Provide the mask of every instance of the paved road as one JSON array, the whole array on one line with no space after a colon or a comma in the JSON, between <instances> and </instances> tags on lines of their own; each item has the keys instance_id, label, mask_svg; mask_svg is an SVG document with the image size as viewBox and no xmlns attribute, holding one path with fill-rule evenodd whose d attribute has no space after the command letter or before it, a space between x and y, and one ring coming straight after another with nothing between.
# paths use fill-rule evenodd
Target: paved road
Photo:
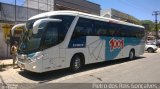
<instances>
[{"instance_id":1,"label":"paved road","mask_svg":"<svg viewBox=\"0 0 160 89\"><path fill-rule=\"evenodd\" d=\"M145 53L144 55L134 60L130 61L126 60L127 59L122 59L105 63L101 63L92 65L86 66L87 68L84 69L84 71L70 76L58 79L57 80L56 82L61 83L160 83L160 53L152 53L154 54ZM34 88L35 89L48 89L55 88L60 89L83 88L88 89L93 88L93 85L91 84L85 85L87 84L48 84L44 84ZM54 81L49 81L47 82L51 83Z\"/></svg>"},{"instance_id":2,"label":"paved road","mask_svg":"<svg viewBox=\"0 0 160 89\"><path fill-rule=\"evenodd\" d=\"M116 63L114 65L114 63L110 65L109 66L106 62L106 66L103 67L98 69L95 69L95 71L88 71L88 74L87 72L82 76L77 77L65 80L62 82L68 83L72 82L83 83L94 83L100 82L109 83L121 82L126 83L130 82L131 83L135 82L136 83L160 83L160 53L156 53L158 54L146 54L141 57L136 59L137 60L130 61L126 61L126 59L122 59L117 61L111 61Z\"/></svg>"},{"instance_id":3,"label":"paved road","mask_svg":"<svg viewBox=\"0 0 160 89\"><path fill-rule=\"evenodd\" d=\"M58 88L60 89L64 88L67 89L74 88L78 86L80 87L84 86L84 88L89 86L83 85L72 84L72 86L67 84L58 84L61 83L160 83L160 53L146 53L140 57L137 58L137 59L130 61L126 59L121 59L104 63L93 64L85 66L85 67L81 72L77 73L72 73L67 69L60 70L56 71L49 72L41 74L36 74L24 71L20 71L19 69L13 71L13 69L11 69L1 74L2 78L3 78L3 82L8 83L36 83L37 87L34 86L34 84L31 86L26 85L26 89L30 88L31 87L34 89L49 89L53 87L54 87L54 89ZM12 74L8 74L10 73L8 71L12 71ZM56 83L54 84L47 84L49 83ZM90 88L91 88L92 85L90 85Z\"/></svg>"}]
</instances>

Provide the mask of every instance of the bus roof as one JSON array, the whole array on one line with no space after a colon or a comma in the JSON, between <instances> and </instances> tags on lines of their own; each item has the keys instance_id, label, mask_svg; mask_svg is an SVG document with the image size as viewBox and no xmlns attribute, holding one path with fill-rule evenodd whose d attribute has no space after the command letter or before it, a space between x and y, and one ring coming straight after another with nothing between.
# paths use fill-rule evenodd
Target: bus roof
<instances>
[{"instance_id":1,"label":"bus roof","mask_svg":"<svg viewBox=\"0 0 160 89\"><path fill-rule=\"evenodd\" d=\"M140 27L141 28L145 28L143 26L130 23L127 22L114 19L105 17L94 15L81 12L75 11L50 11L52 12L47 12L36 15L30 18L29 20L38 19L39 18L48 17L56 15L64 15L77 16L86 18L91 19L103 21L108 22L120 24L131 26Z\"/></svg>"}]
</instances>

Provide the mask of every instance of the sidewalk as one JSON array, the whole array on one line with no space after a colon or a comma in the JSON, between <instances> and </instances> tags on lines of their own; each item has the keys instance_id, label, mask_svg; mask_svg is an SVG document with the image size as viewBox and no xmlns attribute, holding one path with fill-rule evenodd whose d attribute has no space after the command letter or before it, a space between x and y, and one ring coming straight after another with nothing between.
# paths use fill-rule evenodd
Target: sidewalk
<instances>
[{"instance_id":1,"label":"sidewalk","mask_svg":"<svg viewBox=\"0 0 160 89\"><path fill-rule=\"evenodd\" d=\"M6 69L11 68L13 64L13 59L7 59L3 60L0 60L0 71L2 71Z\"/></svg>"},{"instance_id":2,"label":"sidewalk","mask_svg":"<svg viewBox=\"0 0 160 89\"><path fill-rule=\"evenodd\" d=\"M160 48L158 48L157 52L160 53Z\"/></svg>"},{"instance_id":3,"label":"sidewalk","mask_svg":"<svg viewBox=\"0 0 160 89\"><path fill-rule=\"evenodd\" d=\"M9 65L13 64L13 59L6 59L4 60L0 60L1 65L2 64Z\"/></svg>"}]
</instances>

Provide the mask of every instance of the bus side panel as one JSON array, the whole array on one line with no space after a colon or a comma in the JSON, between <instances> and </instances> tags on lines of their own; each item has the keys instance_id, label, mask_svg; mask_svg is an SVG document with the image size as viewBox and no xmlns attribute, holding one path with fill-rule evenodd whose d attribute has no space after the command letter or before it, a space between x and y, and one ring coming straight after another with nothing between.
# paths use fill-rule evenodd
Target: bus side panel
<instances>
[{"instance_id":1,"label":"bus side panel","mask_svg":"<svg viewBox=\"0 0 160 89\"><path fill-rule=\"evenodd\" d=\"M106 45L105 48L105 57L106 61L115 59L123 57L122 56L122 50L121 50L123 46L123 39L119 39L115 37L110 37L102 36L100 37L102 41L103 40L104 40ZM119 42L122 41L122 43Z\"/></svg>"},{"instance_id":2,"label":"bus side panel","mask_svg":"<svg viewBox=\"0 0 160 89\"><path fill-rule=\"evenodd\" d=\"M139 55L143 55L145 50L145 39L143 39L145 38L141 39L141 43L139 49Z\"/></svg>"},{"instance_id":3,"label":"bus side panel","mask_svg":"<svg viewBox=\"0 0 160 89\"><path fill-rule=\"evenodd\" d=\"M124 58L129 56L129 53L131 49L135 49L135 55L138 56L142 54L142 51L140 50L143 50L141 44L143 44L143 43L142 39L136 38L119 37L115 37L97 36L89 36L85 37L81 37L74 39L73 39L69 42L68 49L66 51L66 66L68 67L70 66L70 62L75 53L83 53L85 58L85 64L87 64L99 62L111 60L117 59Z\"/></svg>"},{"instance_id":4,"label":"bus side panel","mask_svg":"<svg viewBox=\"0 0 160 89\"><path fill-rule=\"evenodd\" d=\"M68 48L66 50L66 67L69 67L70 65L71 60L74 55L78 53L82 53L84 55L85 59L85 63L88 63L89 62L88 57L88 50L86 48L86 36L82 36L82 37L71 38L70 42L69 40Z\"/></svg>"},{"instance_id":5,"label":"bus side panel","mask_svg":"<svg viewBox=\"0 0 160 89\"><path fill-rule=\"evenodd\" d=\"M43 52L43 61L42 59L43 65L42 64L43 68L44 71L48 71L55 70L65 68L65 55L63 56L61 55L60 57L60 50L61 52L61 53L65 53L61 51L63 51L62 48L61 50L59 46L54 46L56 47L52 47L48 49L45 49Z\"/></svg>"},{"instance_id":6,"label":"bus side panel","mask_svg":"<svg viewBox=\"0 0 160 89\"><path fill-rule=\"evenodd\" d=\"M81 37L73 39L69 42L68 49L66 51L66 67L69 67L70 66L70 62L73 56L77 53L83 53L85 58L85 64L95 63L98 62L105 61L105 41L100 39L100 37L98 36L84 36L86 37Z\"/></svg>"},{"instance_id":7,"label":"bus side panel","mask_svg":"<svg viewBox=\"0 0 160 89\"><path fill-rule=\"evenodd\" d=\"M142 42L141 39L137 38L133 38L117 37L109 37L101 36L101 40L105 40L106 44L105 51L105 59L107 60L111 60L115 59L124 58L129 56L129 53L132 48L136 50L135 51L136 55L140 55L139 53L140 49L139 49Z\"/></svg>"},{"instance_id":8,"label":"bus side panel","mask_svg":"<svg viewBox=\"0 0 160 89\"><path fill-rule=\"evenodd\" d=\"M105 40L101 40L100 37L101 36L88 36L87 39L87 44L86 48L89 52L89 58L90 62L88 63L94 63L98 62L105 61L105 50L106 44Z\"/></svg>"},{"instance_id":9,"label":"bus side panel","mask_svg":"<svg viewBox=\"0 0 160 89\"><path fill-rule=\"evenodd\" d=\"M87 50L84 48L75 48L71 49L73 48L68 48L66 51L66 67L70 67L71 60L73 56L77 53L81 53L84 54L85 60L85 64L89 62L88 59L88 50Z\"/></svg>"}]
</instances>

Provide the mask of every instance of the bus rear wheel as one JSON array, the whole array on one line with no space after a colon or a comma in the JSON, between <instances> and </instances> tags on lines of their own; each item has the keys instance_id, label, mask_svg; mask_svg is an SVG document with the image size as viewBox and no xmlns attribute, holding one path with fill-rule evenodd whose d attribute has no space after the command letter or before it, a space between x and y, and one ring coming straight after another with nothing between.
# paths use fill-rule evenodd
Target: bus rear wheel
<instances>
[{"instance_id":1,"label":"bus rear wheel","mask_svg":"<svg viewBox=\"0 0 160 89\"><path fill-rule=\"evenodd\" d=\"M129 53L129 60L133 60L135 57L135 51L133 50L132 49Z\"/></svg>"},{"instance_id":2,"label":"bus rear wheel","mask_svg":"<svg viewBox=\"0 0 160 89\"><path fill-rule=\"evenodd\" d=\"M80 70L82 67L82 60L80 56L76 55L72 58L72 60L70 66L70 68L72 72L76 72Z\"/></svg>"}]
</instances>

